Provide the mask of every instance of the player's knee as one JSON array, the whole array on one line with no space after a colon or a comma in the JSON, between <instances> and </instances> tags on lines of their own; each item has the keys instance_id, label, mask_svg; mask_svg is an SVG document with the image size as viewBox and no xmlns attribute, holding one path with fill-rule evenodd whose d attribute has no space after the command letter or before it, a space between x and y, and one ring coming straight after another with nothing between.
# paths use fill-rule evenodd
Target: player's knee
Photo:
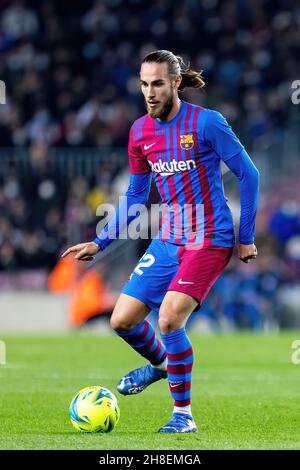
<instances>
[{"instance_id":1,"label":"player's knee","mask_svg":"<svg viewBox=\"0 0 300 470\"><path fill-rule=\"evenodd\" d=\"M110 324L112 329L115 330L120 330L127 331L133 328L135 325L125 319L117 317L116 318L113 314L110 319Z\"/></svg>"},{"instance_id":2,"label":"player's knee","mask_svg":"<svg viewBox=\"0 0 300 470\"><path fill-rule=\"evenodd\" d=\"M160 309L159 314L159 320L158 322L160 330L163 333L169 333L172 329L176 329L178 316L178 312L176 302L171 301L167 301L169 302L163 304Z\"/></svg>"},{"instance_id":3,"label":"player's knee","mask_svg":"<svg viewBox=\"0 0 300 470\"><path fill-rule=\"evenodd\" d=\"M166 334L176 330L177 328L177 322L170 316L164 316L159 318L158 323L160 331L162 334Z\"/></svg>"}]
</instances>

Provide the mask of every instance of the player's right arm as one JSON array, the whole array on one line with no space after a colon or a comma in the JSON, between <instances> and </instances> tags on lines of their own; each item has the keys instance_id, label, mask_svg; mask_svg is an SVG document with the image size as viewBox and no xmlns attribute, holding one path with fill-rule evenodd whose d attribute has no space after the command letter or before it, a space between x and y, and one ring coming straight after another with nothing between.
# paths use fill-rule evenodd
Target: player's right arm
<instances>
[{"instance_id":1,"label":"player's right arm","mask_svg":"<svg viewBox=\"0 0 300 470\"><path fill-rule=\"evenodd\" d=\"M139 124L140 120L137 120L132 126L129 133L128 152L130 172L130 180L128 189L122 202L117 209L115 215L102 230L93 241L95 243L103 250L110 245L113 240L119 237L119 236L137 216L137 214L133 215L129 215L131 206L135 204L146 204L150 192L152 176L150 165L142 153L141 148L136 139L136 135L140 133Z\"/></svg>"},{"instance_id":2,"label":"player's right arm","mask_svg":"<svg viewBox=\"0 0 300 470\"><path fill-rule=\"evenodd\" d=\"M130 181L129 186L121 203L118 207L114 216L104 227L100 233L96 237L92 242L95 243L103 250L111 244L113 240L118 238L119 236L139 214L129 215L131 207L136 204L140 204L145 205L148 199L151 186L151 173L137 174L130 174Z\"/></svg>"},{"instance_id":3,"label":"player's right arm","mask_svg":"<svg viewBox=\"0 0 300 470\"><path fill-rule=\"evenodd\" d=\"M129 186L121 203L118 207L114 216L104 227L101 232L97 235L93 241L79 244L71 247L62 254L62 258L71 253L76 253L75 258L79 260L88 261L93 259L96 254L109 246L137 216L137 214L133 215L129 215L129 210L132 205L137 204L146 204L150 192L152 176L151 170L149 164L136 146L132 136L132 130L131 128L128 149L130 169L130 179ZM123 216L125 212L126 217Z\"/></svg>"},{"instance_id":4,"label":"player's right arm","mask_svg":"<svg viewBox=\"0 0 300 470\"><path fill-rule=\"evenodd\" d=\"M100 246L93 242L84 242L86 243L81 243L73 246L67 249L61 256L63 258L67 256L71 253L75 253L75 259L77 259L83 261L88 261L92 260L97 253L101 250Z\"/></svg>"}]
</instances>

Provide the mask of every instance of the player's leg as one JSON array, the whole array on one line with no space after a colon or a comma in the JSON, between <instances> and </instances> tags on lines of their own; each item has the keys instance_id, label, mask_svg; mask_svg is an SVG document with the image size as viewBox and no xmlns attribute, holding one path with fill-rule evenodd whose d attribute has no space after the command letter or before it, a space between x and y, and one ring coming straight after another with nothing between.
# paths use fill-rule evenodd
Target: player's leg
<instances>
[{"instance_id":1,"label":"player's leg","mask_svg":"<svg viewBox=\"0 0 300 470\"><path fill-rule=\"evenodd\" d=\"M194 359L192 345L187 335L185 328L186 323L189 317L198 305L198 301L191 296L184 293L173 291L168 291L164 299L159 312L159 326L161 333L161 337L167 351L168 363L167 367L169 386L170 392L174 400L173 418L168 424L159 430L159 432L197 432L197 427L192 417L191 408L191 388L192 370Z\"/></svg>"},{"instance_id":2,"label":"player's leg","mask_svg":"<svg viewBox=\"0 0 300 470\"><path fill-rule=\"evenodd\" d=\"M210 246L197 250L180 249L180 266L177 274L172 281L159 311L159 326L162 334L161 336L167 352L168 364L167 368L170 392L174 400L173 418L168 424L160 428L159 432L195 432L197 429L191 413L191 391L193 360L194 360L192 346L186 333L185 327L187 320L198 304L202 304L210 289L220 275L232 256L232 249L228 248Z\"/></svg>"},{"instance_id":3,"label":"player's leg","mask_svg":"<svg viewBox=\"0 0 300 470\"><path fill-rule=\"evenodd\" d=\"M164 347L158 339L152 326L149 322L145 320L145 319L151 309L142 301L127 294L121 293L115 307L110 320L111 326L118 336L122 338L137 352L150 362L153 366L159 366L166 358L166 352Z\"/></svg>"},{"instance_id":4,"label":"player's leg","mask_svg":"<svg viewBox=\"0 0 300 470\"><path fill-rule=\"evenodd\" d=\"M148 312L153 309L158 312L161 303L170 283L178 269L179 262L177 254L178 247L167 248L165 243L158 240L153 240L143 257L139 261L123 290L112 316L111 323L113 328L126 342L151 363L146 366L131 371L119 381L117 388L119 392L126 395L139 393L152 383L167 376L167 364L165 347L157 337L151 324L145 318Z\"/></svg>"},{"instance_id":5,"label":"player's leg","mask_svg":"<svg viewBox=\"0 0 300 470\"><path fill-rule=\"evenodd\" d=\"M138 299L127 294L121 293L113 312L111 319L111 325L115 332L122 338L138 353L148 360L151 363L143 367L132 370L119 381L117 385L117 389L121 394L130 395L139 393L149 385L163 378L167 378L166 365L166 352L164 347L157 337L151 324L145 320L150 308L145 303Z\"/></svg>"}]
</instances>

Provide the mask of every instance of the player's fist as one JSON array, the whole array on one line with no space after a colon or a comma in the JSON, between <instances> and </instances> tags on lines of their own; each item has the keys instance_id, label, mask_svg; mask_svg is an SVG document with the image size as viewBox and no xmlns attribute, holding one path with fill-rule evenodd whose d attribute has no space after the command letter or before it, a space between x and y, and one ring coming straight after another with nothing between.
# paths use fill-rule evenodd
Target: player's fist
<instances>
[{"instance_id":1,"label":"player's fist","mask_svg":"<svg viewBox=\"0 0 300 470\"><path fill-rule=\"evenodd\" d=\"M88 261L92 260L97 253L101 250L100 246L93 242L88 242L84 243L81 243L73 246L67 249L61 256L63 258L70 254L71 253L76 253L75 258L76 259L84 261Z\"/></svg>"},{"instance_id":2,"label":"player's fist","mask_svg":"<svg viewBox=\"0 0 300 470\"><path fill-rule=\"evenodd\" d=\"M254 259L256 258L258 254L256 246L253 244L248 245L240 244L238 248L238 256L242 262L248 263L250 259Z\"/></svg>"}]
</instances>

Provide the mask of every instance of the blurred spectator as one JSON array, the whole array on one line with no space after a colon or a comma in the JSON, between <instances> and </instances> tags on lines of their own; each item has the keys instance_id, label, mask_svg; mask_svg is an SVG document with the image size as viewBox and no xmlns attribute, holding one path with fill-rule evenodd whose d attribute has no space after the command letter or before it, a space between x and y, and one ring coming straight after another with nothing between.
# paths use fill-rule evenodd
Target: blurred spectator
<instances>
[{"instance_id":1,"label":"blurred spectator","mask_svg":"<svg viewBox=\"0 0 300 470\"><path fill-rule=\"evenodd\" d=\"M109 145L127 145L129 125L136 116L145 110L139 90L138 73L141 58L151 49L168 48L179 54L184 53L194 67L203 69L208 84L205 93L196 97L205 105L215 106L226 114L252 144L277 126L283 125L289 115L292 106L287 106L287 98L292 80L300 77L299 50L299 4L294 0L278 1L273 5L269 2L244 0L240 2L214 0L154 1L151 5L140 0L124 1L90 0L81 4L77 2L69 6L55 0L34 3L24 0L5 2L0 19L1 28L0 45L0 68L2 77L9 85L9 98L5 113L0 112L1 145L5 146L41 142L48 146Z\"/></svg>"},{"instance_id":2,"label":"blurred spectator","mask_svg":"<svg viewBox=\"0 0 300 470\"><path fill-rule=\"evenodd\" d=\"M270 231L276 239L280 247L284 247L287 242L291 238L296 235L300 235L300 213L298 205L296 201L292 200L286 200L273 213L270 222Z\"/></svg>"},{"instance_id":3,"label":"blurred spectator","mask_svg":"<svg viewBox=\"0 0 300 470\"><path fill-rule=\"evenodd\" d=\"M17 0L10 6L5 10L3 14L1 19L1 23L2 31L9 37L15 40L23 37L32 36L38 31L39 27L38 16L36 12L32 9L27 6L25 1L21 0Z\"/></svg>"}]
</instances>

